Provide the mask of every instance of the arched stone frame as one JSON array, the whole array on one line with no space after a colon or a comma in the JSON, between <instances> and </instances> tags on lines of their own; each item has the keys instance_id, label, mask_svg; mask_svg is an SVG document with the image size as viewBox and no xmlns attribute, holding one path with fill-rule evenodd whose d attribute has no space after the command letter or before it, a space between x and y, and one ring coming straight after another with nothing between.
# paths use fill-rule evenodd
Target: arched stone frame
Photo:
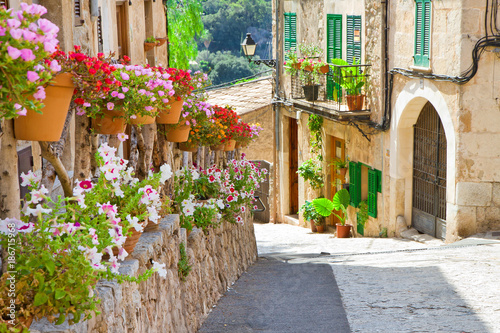
<instances>
[{"instance_id":1,"label":"arched stone frame","mask_svg":"<svg viewBox=\"0 0 500 333\"><path fill-rule=\"evenodd\" d=\"M449 204L455 205L456 200L455 195L455 187L456 169L455 165L456 153L456 134L455 129L449 109L444 98L437 88L432 82L425 80L422 88L420 80L414 79L408 82L399 94L396 100L391 123L390 138L390 173L391 181L396 180L404 180L404 191L395 195L404 195L404 212L392 211L399 216L402 212L409 226L412 218L413 154L413 128L424 105L429 102L434 106L442 122L447 141L447 163L446 184L447 220L451 215L449 212L451 208ZM391 218L396 218L396 216L391 216Z\"/></svg>"}]
</instances>

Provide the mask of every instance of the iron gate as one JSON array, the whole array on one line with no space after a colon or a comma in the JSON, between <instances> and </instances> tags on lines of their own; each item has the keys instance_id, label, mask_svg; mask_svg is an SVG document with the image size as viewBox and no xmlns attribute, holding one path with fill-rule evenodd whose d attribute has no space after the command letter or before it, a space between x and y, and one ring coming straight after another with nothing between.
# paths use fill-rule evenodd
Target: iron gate
<instances>
[{"instance_id":1,"label":"iron gate","mask_svg":"<svg viewBox=\"0 0 500 333\"><path fill-rule=\"evenodd\" d=\"M438 114L432 105L428 102L422 110L414 127L413 177L413 200L412 223L414 228L423 233L439 238L444 239L446 235L446 173L447 165L446 161L447 153L447 142L443 127Z\"/></svg>"}]
</instances>

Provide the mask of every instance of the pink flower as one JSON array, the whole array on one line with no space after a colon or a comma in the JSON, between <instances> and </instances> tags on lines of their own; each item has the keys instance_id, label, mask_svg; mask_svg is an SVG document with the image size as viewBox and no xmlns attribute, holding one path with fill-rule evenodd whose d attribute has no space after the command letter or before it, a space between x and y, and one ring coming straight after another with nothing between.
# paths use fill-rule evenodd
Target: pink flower
<instances>
[{"instance_id":1,"label":"pink flower","mask_svg":"<svg viewBox=\"0 0 500 333\"><path fill-rule=\"evenodd\" d=\"M113 91L111 94L112 97L117 97L118 93L117 91Z\"/></svg>"},{"instance_id":2,"label":"pink flower","mask_svg":"<svg viewBox=\"0 0 500 333\"><path fill-rule=\"evenodd\" d=\"M11 28L10 33L12 37L13 38L17 40L21 38L23 34L23 31L20 29L12 29Z\"/></svg>"},{"instance_id":3,"label":"pink flower","mask_svg":"<svg viewBox=\"0 0 500 333\"><path fill-rule=\"evenodd\" d=\"M7 26L10 28L14 28L14 29L19 27L21 24L21 22L19 20L15 19L8 19L6 20L7 22Z\"/></svg>"},{"instance_id":4,"label":"pink flower","mask_svg":"<svg viewBox=\"0 0 500 333\"><path fill-rule=\"evenodd\" d=\"M37 89L39 90L37 92L33 94L33 97L36 99L41 100L45 99L46 96L44 87L43 86L39 86Z\"/></svg>"},{"instance_id":5,"label":"pink flower","mask_svg":"<svg viewBox=\"0 0 500 333\"><path fill-rule=\"evenodd\" d=\"M122 91L125 93L129 91L129 88L127 87L122 87Z\"/></svg>"},{"instance_id":6,"label":"pink flower","mask_svg":"<svg viewBox=\"0 0 500 333\"><path fill-rule=\"evenodd\" d=\"M44 46L44 50L47 52L52 53L56 51L58 43L58 40L56 39L54 39L50 41L45 41L43 42Z\"/></svg>"},{"instance_id":7,"label":"pink flower","mask_svg":"<svg viewBox=\"0 0 500 333\"><path fill-rule=\"evenodd\" d=\"M50 68L53 73L61 71L61 66L58 64L57 60L52 60L50 64Z\"/></svg>"},{"instance_id":8,"label":"pink flower","mask_svg":"<svg viewBox=\"0 0 500 333\"><path fill-rule=\"evenodd\" d=\"M23 49L19 52L21 52L21 58L25 61L31 61L35 59L36 58L31 49Z\"/></svg>"},{"instance_id":9,"label":"pink flower","mask_svg":"<svg viewBox=\"0 0 500 333\"><path fill-rule=\"evenodd\" d=\"M17 103L15 103L14 106L17 111L15 112L20 116L25 116L27 113L27 109L23 107L21 107L23 106Z\"/></svg>"},{"instance_id":10,"label":"pink flower","mask_svg":"<svg viewBox=\"0 0 500 333\"><path fill-rule=\"evenodd\" d=\"M15 60L21 56L21 51L16 48L9 46L7 48L8 53L11 58Z\"/></svg>"},{"instance_id":11,"label":"pink flower","mask_svg":"<svg viewBox=\"0 0 500 333\"><path fill-rule=\"evenodd\" d=\"M230 194L227 198L227 201L230 202L234 201L234 197L231 195Z\"/></svg>"},{"instance_id":12,"label":"pink flower","mask_svg":"<svg viewBox=\"0 0 500 333\"><path fill-rule=\"evenodd\" d=\"M145 110L148 111L152 111L153 109L153 107L151 106L145 106Z\"/></svg>"},{"instance_id":13,"label":"pink flower","mask_svg":"<svg viewBox=\"0 0 500 333\"><path fill-rule=\"evenodd\" d=\"M108 102L107 105L107 109L109 110L113 110L114 106L115 106L114 103L110 102Z\"/></svg>"},{"instance_id":14,"label":"pink flower","mask_svg":"<svg viewBox=\"0 0 500 333\"><path fill-rule=\"evenodd\" d=\"M59 27L50 21L42 18L38 20L38 25L41 30L46 34L52 34L54 35L58 33L59 31Z\"/></svg>"},{"instance_id":15,"label":"pink flower","mask_svg":"<svg viewBox=\"0 0 500 333\"><path fill-rule=\"evenodd\" d=\"M126 141L129 137L127 134L123 133L119 133L118 135L117 133L118 140L122 142Z\"/></svg>"},{"instance_id":16,"label":"pink flower","mask_svg":"<svg viewBox=\"0 0 500 333\"><path fill-rule=\"evenodd\" d=\"M124 99L125 97L126 96L122 93L118 93L117 97L120 99Z\"/></svg>"},{"instance_id":17,"label":"pink flower","mask_svg":"<svg viewBox=\"0 0 500 333\"><path fill-rule=\"evenodd\" d=\"M85 190L89 190L92 189L93 185L91 181L87 179L88 180L85 180L81 181L78 185L79 187Z\"/></svg>"},{"instance_id":18,"label":"pink flower","mask_svg":"<svg viewBox=\"0 0 500 333\"><path fill-rule=\"evenodd\" d=\"M0 36L5 36L6 28L0 26Z\"/></svg>"},{"instance_id":19,"label":"pink flower","mask_svg":"<svg viewBox=\"0 0 500 333\"><path fill-rule=\"evenodd\" d=\"M127 79L128 81L130 77L129 76L127 73L121 72L123 73L120 73L122 79L126 81Z\"/></svg>"},{"instance_id":20,"label":"pink flower","mask_svg":"<svg viewBox=\"0 0 500 333\"><path fill-rule=\"evenodd\" d=\"M28 71L27 73L27 77L30 82L34 82L38 80L39 78L39 77L38 73L37 73L33 71Z\"/></svg>"}]
</instances>

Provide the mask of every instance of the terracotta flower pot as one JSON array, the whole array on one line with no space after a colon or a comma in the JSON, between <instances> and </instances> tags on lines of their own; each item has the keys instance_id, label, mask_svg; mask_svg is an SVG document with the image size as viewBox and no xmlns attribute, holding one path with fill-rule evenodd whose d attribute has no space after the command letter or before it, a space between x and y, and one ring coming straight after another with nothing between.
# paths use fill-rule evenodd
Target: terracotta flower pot
<instances>
[{"instance_id":1,"label":"terracotta flower pot","mask_svg":"<svg viewBox=\"0 0 500 333\"><path fill-rule=\"evenodd\" d=\"M323 233L324 231L324 225L322 224L320 225L316 225L317 232L319 233Z\"/></svg>"},{"instance_id":2,"label":"terracotta flower pot","mask_svg":"<svg viewBox=\"0 0 500 333\"><path fill-rule=\"evenodd\" d=\"M155 223L152 221L148 219L146 220L147 224L144 229L144 232L148 232L155 231L159 229L159 223Z\"/></svg>"},{"instance_id":3,"label":"terracotta flower pot","mask_svg":"<svg viewBox=\"0 0 500 333\"><path fill-rule=\"evenodd\" d=\"M296 63L291 66L296 69L300 69L301 67L301 63Z\"/></svg>"},{"instance_id":4,"label":"terracotta flower pot","mask_svg":"<svg viewBox=\"0 0 500 333\"><path fill-rule=\"evenodd\" d=\"M228 140L230 141L226 143L224 147L224 151L231 151L235 149L236 141L232 139L230 140Z\"/></svg>"},{"instance_id":5,"label":"terracotta flower pot","mask_svg":"<svg viewBox=\"0 0 500 333\"><path fill-rule=\"evenodd\" d=\"M191 128L191 126L189 125L181 125L176 128L171 130L167 132L167 141L174 142L185 142L188 140Z\"/></svg>"},{"instance_id":6,"label":"terracotta flower pot","mask_svg":"<svg viewBox=\"0 0 500 333\"><path fill-rule=\"evenodd\" d=\"M128 254L131 254L133 251L143 232L136 231L135 228L131 228L132 233L129 237L128 235L125 242L123 245L123 247ZM117 247L113 247L113 253L116 257L118 255L119 251Z\"/></svg>"},{"instance_id":7,"label":"terracotta flower pot","mask_svg":"<svg viewBox=\"0 0 500 333\"><path fill-rule=\"evenodd\" d=\"M225 144L223 143L218 145L212 146L210 146L210 149L213 151L223 151L225 146Z\"/></svg>"},{"instance_id":8,"label":"terracotta flower pot","mask_svg":"<svg viewBox=\"0 0 500 333\"><path fill-rule=\"evenodd\" d=\"M329 73L330 67L329 69L329 65L323 65L325 66L321 66L319 70L322 74L325 74Z\"/></svg>"},{"instance_id":9,"label":"terracotta flower pot","mask_svg":"<svg viewBox=\"0 0 500 333\"><path fill-rule=\"evenodd\" d=\"M363 108L364 101L365 95L347 95L346 98L348 109L350 111L362 110Z\"/></svg>"},{"instance_id":10,"label":"terracotta flower pot","mask_svg":"<svg viewBox=\"0 0 500 333\"><path fill-rule=\"evenodd\" d=\"M310 222L311 231L313 232L317 232L317 229L315 224L313 220L308 221Z\"/></svg>"},{"instance_id":11,"label":"terracotta flower pot","mask_svg":"<svg viewBox=\"0 0 500 333\"><path fill-rule=\"evenodd\" d=\"M144 42L144 49L146 52L151 50L159 44L156 42L153 43L149 42Z\"/></svg>"},{"instance_id":12,"label":"terracotta flower pot","mask_svg":"<svg viewBox=\"0 0 500 333\"><path fill-rule=\"evenodd\" d=\"M161 37L163 38L156 38L157 42L158 42L157 46L161 46L165 44L167 40L167 38L165 37Z\"/></svg>"},{"instance_id":13,"label":"terracotta flower pot","mask_svg":"<svg viewBox=\"0 0 500 333\"><path fill-rule=\"evenodd\" d=\"M113 134L124 133L126 126L125 120L123 117L125 112L117 110L104 110L102 116L98 116L92 119L92 127L95 133L102 134Z\"/></svg>"},{"instance_id":14,"label":"terracotta flower pot","mask_svg":"<svg viewBox=\"0 0 500 333\"><path fill-rule=\"evenodd\" d=\"M136 118L135 119L131 118L129 119L129 123L133 125L145 125L154 123L156 118L151 116L136 116Z\"/></svg>"},{"instance_id":15,"label":"terracotta flower pot","mask_svg":"<svg viewBox=\"0 0 500 333\"><path fill-rule=\"evenodd\" d=\"M73 94L74 86L71 80L72 75L68 73L58 74L54 79L54 83L45 88L46 98L42 101L45 105L42 109L43 115L31 110L27 110L27 115L18 117L14 119L14 131L16 139L20 140L39 141L59 141L63 130L65 121Z\"/></svg>"},{"instance_id":16,"label":"terracotta flower pot","mask_svg":"<svg viewBox=\"0 0 500 333\"><path fill-rule=\"evenodd\" d=\"M352 225L347 224L343 225L339 224L336 224L337 238L349 238L350 232Z\"/></svg>"},{"instance_id":17,"label":"terracotta flower pot","mask_svg":"<svg viewBox=\"0 0 500 333\"><path fill-rule=\"evenodd\" d=\"M156 122L159 124L175 124L179 122L179 120L183 105L183 100L177 101L179 100L173 99L167 104L170 105L170 109L161 110L156 118Z\"/></svg>"},{"instance_id":18,"label":"terracotta flower pot","mask_svg":"<svg viewBox=\"0 0 500 333\"><path fill-rule=\"evenodd\" d=\"M199 146L195 144L189 144L186 142L183 142L179 143L179 149L183 151L190 152L197 152Z\"/></svg>"}]
</instances>

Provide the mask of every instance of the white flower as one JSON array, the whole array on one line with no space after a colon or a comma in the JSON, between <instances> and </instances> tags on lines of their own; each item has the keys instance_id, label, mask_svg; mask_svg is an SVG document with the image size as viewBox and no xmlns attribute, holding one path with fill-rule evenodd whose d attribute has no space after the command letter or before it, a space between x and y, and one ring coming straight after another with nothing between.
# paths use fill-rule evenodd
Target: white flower
<instances>
[{"instance_id":1,"label":"white flower","mask_svg":"<svg viewBox=\"0 0 500 333\"><path fill-rule=\"evenodd\" d=\"M118 262L118 258L114 257L116 256L111 256L109 260L110 265L110 269L112 273L118 274L119 273L118 268L119 270L120 264Z\"/></svg>"},{"instance_id":2,"label":"white flower","mask_svg":"<svg viewBox=\"0 0 500 333\"><path fill-rule=\"evenodd\" d=\"M218 199L216 202L216 203L219 208L220 209L224 209L225 205L224 206L224 201L222 199Z\"/></svg>"},{"instance_id":3,"label":"white flower","mask_svg":"<svg viewBox=\"0 0 500 333\"><path fill-rule=\"evenodd\" d=\"M163 184L169 179L171 178L173 173L172 172L171 166L169 164L165 164L160 167L161 176L160 181Z\"/></svg>"},{"instance_id":4,"label":"white flower","mask_svg":"<svg viewBox=\"0 0 500 333\"><path fill-rule=\"evenodd\" d=\"M192 216L194 214L195 206L194 204L190 204L192 205L188 205L184 206L182 210L185 215L188 216Z\"/></svg>"},{"instance_id":5,"label":"white flower","mask_svg":"<svg viewBox=\"0 0 500 333\"><path fill-rule=\"evenodd\" d=\"M132 217L129 215L128 214L126 218L128 222L129 220L130 226L131 227L133 227L136 231L141 232L144 230L143 225L141 224L136 216Z\"/></svg>"},{"instance_id":6,"label":"white flower","mask_svg":"<svg viewBox=\"0 0 500 333\"><path fill-rule=\"evenodd\" d=\"M149 214L148 216L149 220L156 224L158 224L158 220L160 219L160 216L159 216L156 208L152 206L148 206L147 209Z\"/></svg>"},{"instance_id":7,"label":"white flower","mask_svg":"<svg viewBox=\"0 0 500 333\"><path fill-rule=\"evenodd\" d=\"M199 179L200 175L196 170L192 170L192 179L195 180Z\"/></svg>"},{"instance_id":8,"label":"white flower","mask_svg":"<svg viewBox=\"0 0 500 333\"><path fill-rule=\"evenodd\" d=\"M39 172L34 173L30 169L26 175L23 171L21 174L22 183L20 185L24 187L29 185L33 186L39 183L41 179L41 174L39 174Z\"/></svg>"},{"instance_id":9,"label":"white flower","mask_svg":"<svg viewBox=\"0 0 500 333\"><path fill-rule=\"evenodd\" d=\"M155 270L161 277L166 278L167 271L166 269L166 265L165 263L161 264L153 260L153 270Z\"/></svg>"},{"instance_id":10,"label":"white flower","mask_svg":"<svg viewBox=\"0 0 500 333\"><path fill-rule=\"evenodd\" d=\"M37 216L40 214L50 214L52 210L51 208L44 209L41 204L39 204L35 207L37 208L32 209L28 207L26 207L26 214L29 215Z\"/></svg>"},{"instance_id":11,"label":"white flower","mask_svg":"<svg viewBox=\"0 0 500 333\"><path fill-rule=\"evenodd\" d=\"M36 204L42 201L47 194L49 193L48 189L46 189L44 185L42 185L39 190L33 190L30 192L31 196L31 200L26 204L34 203L32 204Z\"/></svg>"},{"instance_id":12,"label":"white flower","mask_svg":"<svg viewBox=\"0 0 500 333\"><path fill-rule=\"evenodd\" d=\"M118 256L117 256L119 260L123 261L128 256L128 252L122 247L121 246L118 252Z\"/></svg>"}]
</instances>

